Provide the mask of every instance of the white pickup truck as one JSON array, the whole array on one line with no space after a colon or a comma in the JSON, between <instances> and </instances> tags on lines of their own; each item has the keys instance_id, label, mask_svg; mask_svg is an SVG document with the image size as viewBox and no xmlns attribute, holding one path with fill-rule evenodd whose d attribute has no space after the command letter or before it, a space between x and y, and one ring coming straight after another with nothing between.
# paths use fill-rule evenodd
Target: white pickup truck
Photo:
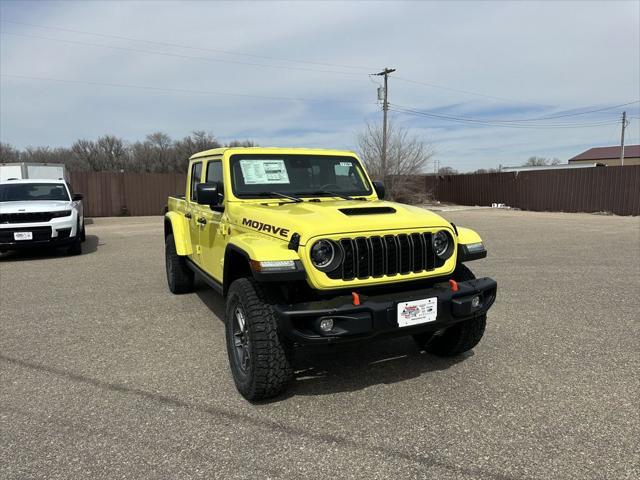
<instances>
[{"instance_id":1,"label":"white pickup truck","mask_svg":"<svg viewBox=\"0 0 640 480\"><path fill-rule=\"evenodd\" d=\"M45 247L65 247L69 255L77 255L81 253L81 243L85 238L85 233L82 200L82 194L73 194L68 183L62 179L14 179L0 182L0 253L24 248Z\"/></svg>"}]
</instances>

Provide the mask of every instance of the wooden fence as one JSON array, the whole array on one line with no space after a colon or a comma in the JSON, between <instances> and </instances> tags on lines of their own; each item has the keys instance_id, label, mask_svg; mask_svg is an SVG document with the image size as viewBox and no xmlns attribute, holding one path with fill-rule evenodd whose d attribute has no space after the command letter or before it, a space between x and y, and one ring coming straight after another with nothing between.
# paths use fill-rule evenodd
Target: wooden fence
<instances>
[{"instance_id":1,"label":"wooden fence","mask_svg":"<svg viewBox=\"0 0 640 480\"><path fill-rule=\"evenodd\" d=\"M493 203L503 203L509 206L534 211L596 212L604 211L620 215L640 215L640 166L608 167L482 174L412 177L419 189L423 189L435 200L463 205L480 205L487 206ZM184 194L186 178L183 174L124 173L106 172L71 172L71 183L74 190L85 194L85 214L92 217L127 215L161 215L170 194Z\"/></svg>"},{"instance_id":2,"label":"wooden fence","mask_svg":"<svg viewBox=\"0 0 640 480\"><path fill-rule=\"evenodd\" d=\"M162 215L164 207L167 203L167 196L174 194L184 194L186 179L186 175L180 174L144 173L89 172L72 172L70 181L74 191L84 193L85 216L94 217L129 215L137 216L148 215Z\"/></svg>"},{"instance_id":3,"label":"wooden fence","mask_svg":"<svg viewBox=\"0 0 640 480\"><path fill-rule=\"evenodd\" d=\"M483 174L435 176L425 176L418 180L424 183L424 189L435 200L463 205L475 205L488 206L494 203L503 203L509 206L533 211L594 212L608 212L620 215L640 215L640 165L604 167Z\"/></svg>"}]
</instances>

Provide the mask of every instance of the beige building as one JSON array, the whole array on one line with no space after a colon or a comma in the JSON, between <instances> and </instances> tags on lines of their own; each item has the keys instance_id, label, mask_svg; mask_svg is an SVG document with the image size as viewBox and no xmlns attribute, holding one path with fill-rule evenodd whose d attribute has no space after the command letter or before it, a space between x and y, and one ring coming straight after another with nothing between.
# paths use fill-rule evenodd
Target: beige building
<instances>
[{"instance_id":1,"label":"beige building","mask_svg":"<svg viewBox=\"0 0 640 480\"><path fill-rule=\"evenodd\" d=\"M598 147L592 148L572 158L567 161L571 164L589 163L590 164L601 164L609 166L618 166L621 164L620 159L620 146L614 146L610 147ZM640 165L640 145L627 145L624 151L624 165Z\"/></svg>"}]
</instances>

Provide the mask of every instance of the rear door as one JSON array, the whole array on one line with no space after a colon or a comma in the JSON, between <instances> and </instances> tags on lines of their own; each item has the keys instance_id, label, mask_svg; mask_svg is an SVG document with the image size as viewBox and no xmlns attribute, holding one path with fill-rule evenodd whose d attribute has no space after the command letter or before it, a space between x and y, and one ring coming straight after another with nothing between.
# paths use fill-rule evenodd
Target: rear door
<instances>
[{"instance_id":1,"label":"rear door","mask_svg":"<svg viewBox=\"0 0 640 480\"><path fill-rule=\"evenodd\" d=\"M189 191L185 194L186 204L186 210L184 215L187 220L189 225L190 241L193 248L193 253L190 258L197 264L201 265L201 249L199 244L200 224L196 221L198 217L198 205L195 200L196 187L202 180L202 161L196 161L191 164L189 175Z\"/></svg>"}]
</instances>

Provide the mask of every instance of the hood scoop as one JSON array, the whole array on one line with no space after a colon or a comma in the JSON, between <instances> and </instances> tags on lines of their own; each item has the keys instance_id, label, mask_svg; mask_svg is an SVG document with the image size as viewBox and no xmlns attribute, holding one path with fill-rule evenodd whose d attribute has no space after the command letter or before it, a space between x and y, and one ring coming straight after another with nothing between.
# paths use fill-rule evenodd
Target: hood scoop
<instances>
[{"instance_id":1,"label":"hood scoop","mask_svg":"<svg viewBox=\"0 0 640 480\"><path fill-rule=\"evenodd\" d=\"M387 214L391 214L396 212L395 208L389 207L360 207L356 208L342 208L338 210L348 216L364 215Z\"/></svg>"}]
</instances>

